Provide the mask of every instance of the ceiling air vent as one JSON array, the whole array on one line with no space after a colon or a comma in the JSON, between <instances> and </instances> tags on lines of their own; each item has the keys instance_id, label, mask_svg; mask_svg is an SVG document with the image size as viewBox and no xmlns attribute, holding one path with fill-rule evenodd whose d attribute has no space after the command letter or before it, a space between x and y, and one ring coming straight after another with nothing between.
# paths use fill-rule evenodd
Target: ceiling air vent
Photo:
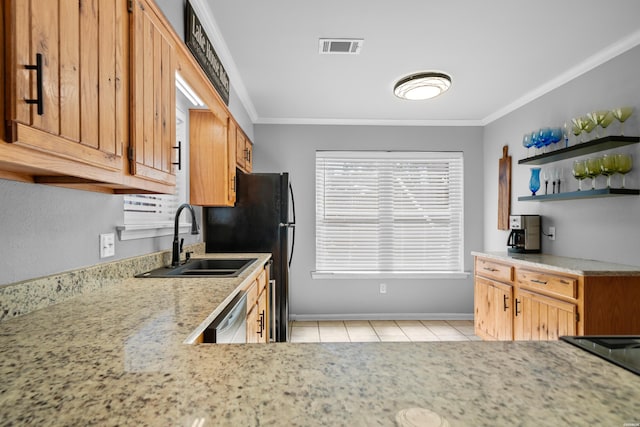
<instances>
[{"instance_id":1,"label":"ceiling air vent","mask_svg":"<svg viewBox=\"0 0 640 427\"><path fill-rule=\"evenodd\" d=\"M333 39L321 38L319 41L319 54L351 54L355 55L360 53L363 43L363 39Z\"/></svg>"}]
</instances>

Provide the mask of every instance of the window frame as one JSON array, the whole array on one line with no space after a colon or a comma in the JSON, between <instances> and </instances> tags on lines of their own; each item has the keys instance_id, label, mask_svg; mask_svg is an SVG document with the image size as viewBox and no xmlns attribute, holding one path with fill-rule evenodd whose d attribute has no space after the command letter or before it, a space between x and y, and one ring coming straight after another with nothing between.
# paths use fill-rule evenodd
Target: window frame
<instances>
[{"instance_id":1,"label":"window frame","mask_svg":"<svg viewBox=\"0 0 640 427\"><path fill-rule=\"evenodd\" d=\"M313 279L373 278L377 279L384 278L467 278L470 274L464 271L464 153L459 151L316 151L316 195L315 206L316 210L315 257L315 271L311 271ZM457 199L452 203L460 208L453 215L460 219L455 220L454 234L458 234L460 238L448 242L457 254L454 269L434 270L436 269L403 271L382 269L380 262L376 262L377 270L346 271L340 268L332 269L321 261L322 251L319 234L324 232L319 210L327 207L318 199L324 196L322 187L327 185L318 174L323 170L321 165L322 159L331 159L335 161L350 160L372 163L381 162L389 164L392 171L393 179L402 168L393 164L402 162L406 159L405 164L415 163L416 156L420 156L420 162L437 162L448 161L449 167L452 162L458 162L455 166L459 171L455 178L455 189L447 188ZM395 224L401 222L397 220L397 214L393 212L391 216L396 218L390 221L385 219L386 227L396 228ZM382 199L392 197L398 192L391 189ZM413 178L424 178L425 173ZM373 239L379 239L379 235L375 234ZM427 201L429 196L422 196ZM378 222L381 216L378 212ZM449 176L454 172L448 171Z\"/></svg>"}]
</instances>

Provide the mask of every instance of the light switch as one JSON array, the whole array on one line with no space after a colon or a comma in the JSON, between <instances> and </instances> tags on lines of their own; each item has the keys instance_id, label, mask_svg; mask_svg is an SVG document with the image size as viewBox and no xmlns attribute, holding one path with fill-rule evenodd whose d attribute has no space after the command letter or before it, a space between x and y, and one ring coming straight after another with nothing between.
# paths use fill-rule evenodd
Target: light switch
<instances>
[{"instance_id":1,"label":"light switch","mask_svg":"<svg viewBox=\"0 0 640 427\"><path fill-rule=\"evenodd\" d=\"M108 233L106 234L100 234L100 258L111 257L115 255L115 233Z\"/></svg>"}]
</instances>

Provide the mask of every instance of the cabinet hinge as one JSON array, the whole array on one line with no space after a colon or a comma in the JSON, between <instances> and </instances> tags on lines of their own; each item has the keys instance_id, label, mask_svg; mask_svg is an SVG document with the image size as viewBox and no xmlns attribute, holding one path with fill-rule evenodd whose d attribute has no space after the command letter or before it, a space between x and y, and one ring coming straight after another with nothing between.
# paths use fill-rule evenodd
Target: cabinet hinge
<instances>
[{"instance_id":1,"label":"cabinet hinge","mask_svg":"<svg viewBox=\"0 0 640 427\"><path fill-rule=\"evenodd\" d=\"M128 157L129 161L134 161L135 155L135 151L134 147L130 147L132 146L128 147Z\"/></svg>"},{"instance_id":2,"label":"cabinet hinge","mask_svg":"<svg viewBox=\"0 0 640 427\"><path fill-rule=\"evenodd\" d=\"M576 322L579 322L580 321L580 317L578 312L576 312Z\"/></svg>"}]
</instances>

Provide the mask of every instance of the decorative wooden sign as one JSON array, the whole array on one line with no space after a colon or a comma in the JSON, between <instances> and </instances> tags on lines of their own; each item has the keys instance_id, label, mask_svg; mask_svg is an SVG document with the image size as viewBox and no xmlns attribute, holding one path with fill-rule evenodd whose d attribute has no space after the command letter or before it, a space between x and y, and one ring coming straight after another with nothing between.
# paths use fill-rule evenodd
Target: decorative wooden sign
<instances>
[{"instance_id":1,"label":"decorative wooden sign","mask_svg":"<svg viewBox=\"0 0 640 427\"><path fill-rule=\"evenodd\" d=\"M185 42L199 64L227 106L229 102L229 93L230 87L229 78L216 53L198 18L189 2L187 0L185 13L186 19Z\"/></svg>"},{"instance_id":2,"label":"decorative wooden sign","mask_svg":"<svg viewBox=\"0 0 640 427\"><path fill-rule=\"evenodd\" d=\"M498 194L498 229L503 230L509 230L510 203L511 199L511 156L508 155L508 144L503 147L503 156L499 160L499 171Z\"/></svg>"}]
</instances>

